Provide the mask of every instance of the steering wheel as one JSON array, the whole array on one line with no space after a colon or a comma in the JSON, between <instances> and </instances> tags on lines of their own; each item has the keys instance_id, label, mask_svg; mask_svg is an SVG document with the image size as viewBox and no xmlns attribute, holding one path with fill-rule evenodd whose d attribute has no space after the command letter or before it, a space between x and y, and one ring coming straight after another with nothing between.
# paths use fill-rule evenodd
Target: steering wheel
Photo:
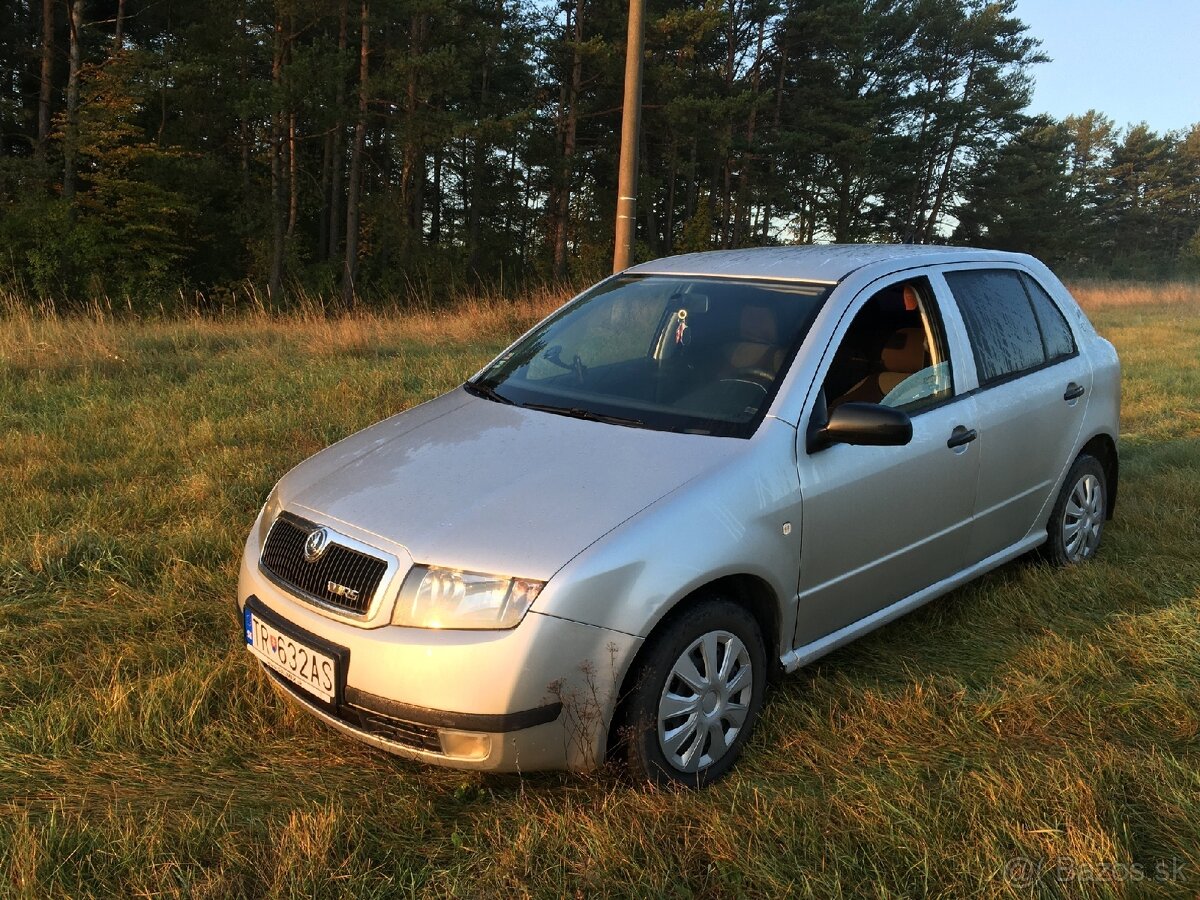
<instances>
[{"instance_id":1,"label":"steering wheel","mask_svg":"<svg viewBox=\"0 0 1200 900\"><path fill-rule=\"evenodd\" d=\"M775 375L763 368L755 368L737 372L718 379L718 383L732 382L748 384L758 388L763 392L764 396L769 394L775 383Z\"/></svg>"}]
</instances>

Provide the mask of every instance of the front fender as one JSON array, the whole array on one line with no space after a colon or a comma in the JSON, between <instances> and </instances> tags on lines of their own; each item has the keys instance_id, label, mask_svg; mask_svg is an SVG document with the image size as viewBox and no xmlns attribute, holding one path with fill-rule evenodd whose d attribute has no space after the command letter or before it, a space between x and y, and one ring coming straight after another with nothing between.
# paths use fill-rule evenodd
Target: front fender
<instances>
[{"instance_id":1,"label":"front fender","mask_svg":"<svg viewBox=\"0 0 1200 900\"><path fill-rule=\"evenodd\" d=\"M534 607L541 612L645 638L678 603L704 586L726 576L751 575L768 584L778 603L782 653L789 649L794 627L800 548L800 488L795 458L796 430L780 420L767 418L743 453L665 496L584 551L553 576Z\"/></svg>"}]
</instances>

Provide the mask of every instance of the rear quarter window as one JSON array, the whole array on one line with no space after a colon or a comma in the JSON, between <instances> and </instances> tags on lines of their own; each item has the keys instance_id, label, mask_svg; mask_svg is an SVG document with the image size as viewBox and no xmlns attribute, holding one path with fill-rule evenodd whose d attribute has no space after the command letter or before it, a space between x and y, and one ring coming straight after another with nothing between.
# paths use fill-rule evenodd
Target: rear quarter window
<instances>
[{"instance_id":1,"label":"rear quarter window","mask_svg":"<svg viewBox=\"0 0 1200 900\"><path fill-rule=\"evenodd\" d=\"M1039 367L1047 361L1039 324L1019 273L1013 270L964 270L943 273L962 315L971 343L981 386L1018 373Z\"/></svg>"},{"instance_id":2,"label":"rear quarter window","mask_svg":"<svg viewBox=\"0 0 1200 900\"><path fill-rule=\"evenodd\" d=\"M1065 318L1055 302L1035 279L1022 272L1021 279L1027 291L1042 335L1046 360L1054 360L1074 355L1076 348L1073 336Z\"/></svg>"}]
</instances>

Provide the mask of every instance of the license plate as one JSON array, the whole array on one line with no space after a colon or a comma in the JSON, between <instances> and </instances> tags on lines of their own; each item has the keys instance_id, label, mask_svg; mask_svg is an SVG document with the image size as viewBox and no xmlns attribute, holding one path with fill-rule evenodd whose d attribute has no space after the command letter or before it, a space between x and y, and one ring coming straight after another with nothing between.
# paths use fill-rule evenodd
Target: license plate
<instances>
[{"instance_id":1,"label":"license plate","mask_svg":"<svg viewBox=\"0 0 1200 900\"><path fill-rule=\"evenodd\" d=\"M336 674L336 661L331 657L318 651L267 623L247 608L245 612L245 639L250 651L273 669L300 687L328 702L332 702L335 696Z\"/></svg>"}]
</instances>

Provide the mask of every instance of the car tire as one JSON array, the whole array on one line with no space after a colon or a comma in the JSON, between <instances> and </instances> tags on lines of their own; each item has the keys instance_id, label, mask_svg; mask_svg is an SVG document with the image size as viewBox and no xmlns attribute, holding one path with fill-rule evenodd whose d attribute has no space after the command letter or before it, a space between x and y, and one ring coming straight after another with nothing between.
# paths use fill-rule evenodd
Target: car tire
<instances>
[{"instance_id":1,"label":"car tire","mask_svg":"<svg viewBox=\"0 0 1200 900\"><path fill-rule=\"evenodd\" d=\"M761 628L746 608L715 596L689 607L663 625L646 646L624 702L621 737L629 770L633 776L663 786L703 787L724 776L735 763L758 717L767 679L766 655Z\"/></svg>"},{"instance_id":2,"label":"car tire","mask_svg":"<svg viewBox=\"0 0 1200 900\"><path fill-rule=\"evenodd\" d=\"M1107 512L1108 487L1103 466L1096 458L1085 454L1077 458L1068 472L1052 510L1047 527L1048 539L1043 548L1043 557L1053 565L1064 567L1087 561L1094 557L1099 547Z\"/></svg>"}]
</instances>

